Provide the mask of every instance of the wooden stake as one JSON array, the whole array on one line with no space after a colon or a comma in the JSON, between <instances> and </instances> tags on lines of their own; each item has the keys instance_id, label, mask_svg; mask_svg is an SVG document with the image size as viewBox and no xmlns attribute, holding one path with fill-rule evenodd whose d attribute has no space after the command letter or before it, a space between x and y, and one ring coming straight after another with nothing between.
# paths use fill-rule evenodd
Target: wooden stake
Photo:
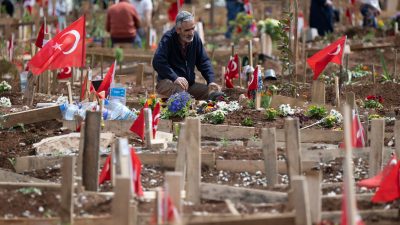
<instances>
[{"instance_id":1,"label":"wooden stake","mask_svg":"<svg viewBox=\"0 0 400 225\"><path fill-rule=\"evenodd\" d=\"M335 90L336 102L336 106L339 107L340 105L340 99L339 84L339 77L337 76L334 77L335 81Z\"/></svg>"},{"instance_id":2,"label":"wooden stake","mask_svg":"<svg viewBox=\"0 0 400 225\"><path fill-rule=\"evenodd\" d=\"M261 108L261 94L257 89L255 97L255 108L256 110L260 110Z\"/></svg>"},{"instance_id":3,"label":"wooden stake","mask_svg":"<svg viewBox=\"0 0 400 225\"><path fill-rule=\"evenodd\" d=\"M187 148L191 151L187 151L187 173L188 177L187 190L187 200L196 204L200 203L200 191L201 169L200 146L200 122L199 118L186 118L186 128L185 130L188 144L189 143Z\"/></svg>"},{"instance_id":4,"label":"wooden stake","mask_svg":"<svg viewBox=\"0 0 400 225\"><path fill-rule=\"evenodd\" d=\"M117 176L116 181L116 185L114 191L114 195L112 203L112 214L113 224L117 225L134 225L131 223L129 211L130 201L130 197L131 187L132 183L130 178L129 177Z\"/></svg>"},{"instance_id":5,"label":"wooden stake","mask_svg":"<svg viewBox=\"0 0 400 225\"><path fill-rule=\"evenodd\" d=\"M355 100L355 96L354 92L347 92L346 95L346 102L352 110L355 109L356 105Z\"/></svg>"},{"instance_id":6,"label":"wooden stake","mask_svg":"<svg viewBox=\"0 0 400 225\"><path fill-rule=\"evenodd\" d=\"M162 188L157 188L156 191L155 212L156 210L156 224L159 225L163 224L163 219L162 214L163 216L162 210L163 206L162 202L163 197L163 193Z\"/></svg>"},{"instance_id":7,"label":"wooden stake","mask_svg":"<svg viewBox=\"0 0 400 225\"><path fill-rule=\"evenodd\" d=\"M165 175L165 182L167 183L169 195L170 196L173 203L177 209L179 213L182 213L182 206L181 193L183 185L182 180L182 173L180 172L166 172Z\"/></svg>"},{"instance_id":8,"label":"wooden stake","mask_svg":"<svg viewBox=\"0 0 400 225\"><path fill-rule=\"evenodd\" d=\"M131 174L132 166L131 157L130 153L130 149L128 145L128 139L126 138L119 138L118 141L116 152L116 157L118 157L118 158L116 166L116 172L117 176L128 177L132 180L132 172Z\"/></svg>"},{"instance_id":9,"label":"wooden stake","mask_svg":"<svg viewBox=\"0 0 400 225\"><path fill-rule=\"evenodd\" d=\"M231 42L231 56L234 57L235 53L235 47L233 42Z\"/></svg>"},{"instance_id":10,"label":"wooden stake","mask_svg":"<svg viewBox=\"0 0 400 225\"><path fill-rule=\"evenodd\" d=\"M398 53L396 48L394 51L395 52L394 63L394 76L397 81L399 77L397 73L397 63Z\"/></svg>"},{"instance_id":11,"label":"wooden stake","mask_svg":"<svg viewBox=\"0 0 400 225\"><path fill-rule=\"evenodd\" d=\"M299 122L298 118L289 118L285 120L285 138L287 155L288 159L287 164L288 162L288 172L290 183L291 185L292 179L293 177L301 174L302 168L301 160L300 141L299 126Z\"/></svg>"},{"instance_id":12,"label":"wooden stake","mask_svg":"<svg viewBox=\"0 0 400 225\"><path fill-rule=\"evenodd\" d=\"M320 183L321 185L322 174L320 170L312 170L306 172L306 176L305 176L307 183L308 191L308 195L309 199L311 216L311 220L313 224L318 224L321 220L321 194L322 196L321 188Z\"/></svg>"},{"instance_id":13,"label":"wooden stake","mask_svg":"<svg viewBox=\"0 0 400 225\"><path fill-rule=\"evenodd\" d=\"M277 160L276 138L276 132L275 128L263 128L262 131L262 147L264 158L265 171L267 180L267 186L272 187L278 184L277 173L278 175Z\"/></svg>"},{"instance_id":14,"label":"wooden stake","mask_svg":"<svg viewBox=\"0 0 400 225\"><path fill-rule=\"evenodd\" d=\"M152 77L152 86L153 94L157 93L156 92L156 72L153 68Z\"/></svg>"},{"instance_id":15,"label":"wooden stake","mask_svg":"<svg viewBox=\"0 0 400 225\"><path fill-rule=\"evenodd\" d=\"M396 120L395 123L394 133L395 135L395 144L396 142L395 148L395 152L396 156L400 156L400 121L398 120Z\"/></svg>"},{"instance_id":16,"label":"wooden stake","mask_svg":"<svg viewBox=\"0 0 400 225\"><path fill-rule=\"evenodd\" d=\"M103 56L101 53L100 60L100 71L102 81L104 78L103 71L104 73L103 68L103 63L104 61Z\"/></svg>"},{"instance_id":17,"label":"wooden stake","mask_svg":"<svg viewBox=\"0 0 400 225\"><path fill-rule=\"evenodd\" d=\"M79 125L81 126L80 131L79 153L78 154L77 161L76 174L77 178L78 188L77 187L78 192L83 191L83 185L82 181L83 173L83 158L85 138L84 139L85 133L85 123L83 122Z\"/></svg>"},{"instance_id":18,"label":"wooden stake","mask_svg":"<svg viewBox=\"0 0 400 225\"><path fill-rule=\"evenodd\" d=\"M138 73L136 79L136 86L144 87L143 86L144 74L144 71L145 67L143 63L139 63L141 64L138 64Z\"/></svg>"},{"instance_id":19,"label":"wooden stake","mask_svg":"<svg viewBox=\"0 0 400 225\"><path fill-rule=\"evenodd\" d=\"M61 172L62 177L61 186L61 205L60 216L61 224L64 225L73 225L73 215L74 209L73 211L74 205L73 197L74 189L74 179L75 163L75 159L76 158L67 156L68 157L63 157L63 160Z\"/></svg>"},{"instance_id":20,"label":"wooden stake","mask_svg":"<svg viewBox=\"0 0 400 225\"><path fill-rule=\"evenodd\" d=\"M352 131L352 116L351 109L348 105L344 105L344 113L343 111L344 119L344 124L346 156L344 160L344 192L346 193L346 197L345 202L346 200L347 220L347 224L352 225L356 225L356 210L355 193L354 186L353 169L352 162L353 164L352 155L352 145L351 141ZM371 174L370 175L371 178Z\"/></svg>"},{"instance_id":21,"label":"wooden stake","mask_svg":"<svg viewBox=\"0 0 400 225\"><path fill-rule=\"evenodd\" d=\"M297 176L297 175L292 177L291 186L292 184L293 194L293 200L295 211L295 224L298 225L310 225L312 224L311 217L310 202L309 201L308 188L306 180L303 176Z\"/></svg>"},{"instance_id":22,"label":"wooden stake","mask_svg":"<svg viewBox=\"0 0 400 225\"><path fill-rule=\"evenodd\" d=\"M226 85L225 78L226 68L227 67L223 66L221 68L221 88L223 89L227 88L226 87L225 83Z\"/></svg>"},{"instance_id":23,"label":"wooden stake","mask_svg":"<svg viewBox=\"0 0 400 225\"><path fill-rule=\"evenodd\" d=\"M297 0L293 0L294 8L294 46L293 55L294 53L293 60L293 65L294 65L292 74L294 83L296 86L297 82L297 68L298 50L298 2Z\"/></svg>"},{"instance_id":24,"label":"wooden stake","mask_svg":"<svg viewBox=\"0 0 400 225\"><path fill-rule=\"evenodd\" d=\"M144 108L145 122L145 139L146 147L149 149L151 149L152 146L151 145L153 139L152 122L152 113L151 109L147 108L145 110Z\"/></svg>"},{"instance_id":25,"label":"wooden stake","mask_svg":"<svg viewBox=\"0 0 400 225\"><path fill-rule=\"evenodd\" d=\"M302 34L302 47L303 69L303 83L305 84L307 81L307 64L306 59L307 61L306 44L306 31L307 30L303 29Z\"/></svg>"},{"instance_id":26,"label":"wooden stake","mask_svg":"<svg viewBox=\"0 0 400 225\"><path fill-rule=\"evenodd\" d=\"M24 93L24 104L30 107L33 105L34 92L35 86L36 81L37 83L38 77L39 76L34 76L31 72L28 73L27 82L27 86Z\"/></svg>"},{"instance_id":27,"label":"wooden stake","mask_svg":"<svg viewBox=\"0 0 400 225\"><path fill-rule=\"evenodd\" d=\"M85 133L84 137L85 139L84 143L83 160L83 173L82 179L83 185L86 190L93 191L98 191L98 180L99 162L100 132L100 128L101 116L100 112L94 112L86 111L85 128Z\"/></svg>"},{"instance_id":28,"label":"wooden stake","mask_svg":"<svg viewBox=\"0 0 400 225\"><path fill-rule=\"evenodd\" d=\"M69 82L67 82L67 86L68 94L69 104L72 104L73 102L72 94L71 83Z\"/></svg>"},{"instance_id":29,"label":"wooden stake","mask_svg":"<svg viewBox=\"0 0 400 225\"><path fill-rule=\"evenodd\" d=\"M253 56L253 51L252 40L249 40L248 45L249 62L249 65L252 67L254 67Z\"/></svg>"},{"instance_id":30,"label":"wooden stake","mask_svg":"<svg viewBox=\"0 0 400 225\"><path fill-rule=\"evenodd\" d=\"M380 172L382 168L383 151L384 145L384 135L385 123L384 119L373 119L371 122L371 150L369 162L369 177L373 177L374 176Z\"/></svg>"}]
</instances>

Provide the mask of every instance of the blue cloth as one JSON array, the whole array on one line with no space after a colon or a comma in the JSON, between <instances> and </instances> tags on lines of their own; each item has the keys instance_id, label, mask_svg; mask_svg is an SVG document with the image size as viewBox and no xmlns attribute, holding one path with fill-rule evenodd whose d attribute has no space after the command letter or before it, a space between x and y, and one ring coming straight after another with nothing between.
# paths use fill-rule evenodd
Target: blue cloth
<instances>
[{"instance_id":1,"label":"blue cloth","mask_svg":"<svg viewBox=\"0 0 400 225\"><path fill-rule=\"evenodd\" d=\"M318 35L323 36L327 33L332 33L334 29L333 25L334 21L334 16L333 7L329 5L326 5L326 0L312 0L311 4L310 15L310 27L315 28L318 30Z\"/></svg>"},{"instance_id":2,"label":"blue cloth","mask_svg":"<svg viewBox=\"0 0 400 225\"><path fill-rule=\"evenodd\" d=\"M158 76L157 80L169 79L173 82L179 77L184 77L188 82L191 87L195 82L195 74L194 70L196 66L208 84L214 81L215 76L211 62L206 53L199 35L195 32L193 41L186 47L186 57L183 56L181 52L181 45L179 41L179 36L176 32L175 27L165 33L162 37L154 56L152 64L154 69L158 72Z\"/></svg>"},{"instance_id":3,"label":"blue cloth","mask_svg":"<svg viewBox=\"0 0 400 225\"><path fill-rule=\"evenodd\" d=\"M232 33L232 32L234 28L233 26L229 24L230 22L235 20L238 13L243 12L244 12L244 4L236 0L228 0L226 1L227 17L227 33L226 31L225 36L227 39L231 39Z\"/></svg>"},{"instance_id":4,"label":"blue cloth","mask_svg":"<svg viewBox=\"0 0 400 225\"><path fill-rule=\"evenodd\" d=\"M372 6L368 4L362 4L360 7L360 11L363 16L363 27L372 27L377 28L377 24L376 15L380 14L379 13L379 11L377 10Z\"/></svg>"}]
</instances>

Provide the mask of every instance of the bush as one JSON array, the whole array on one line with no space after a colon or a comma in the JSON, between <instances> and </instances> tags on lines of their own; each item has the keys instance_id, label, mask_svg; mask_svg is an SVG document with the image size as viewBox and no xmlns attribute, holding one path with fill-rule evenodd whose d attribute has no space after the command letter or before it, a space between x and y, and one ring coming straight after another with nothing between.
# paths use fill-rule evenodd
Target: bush
<instances>
[{"instance_id":1,"label":"bush","mask_svg":"<svg viewBox=\"0 0 400 225\"><path fill-rule=\"evenodd\" d=\"M272 108L268 108L267 110L266 108L265 114L265 118L270 121L275 120L275 118L278 114L278 111Z\"/></svg>"},{"instance_id":2,"label":"bush","mask_svg":"<svg viewBox=\"0 0 400 225\"><path fill-rule=\"evenodd\" d=\"M327 115L327 111L325 107L321 106L311 105L313 106L310 106L307 112L307 116L311 118L317 119L321 119Z\"/></svg>"},{"instance_id":3,"label":"bush","mask_svg":"<svg viewBox=\"0 0 400 225\"><path fill-rule=\"evenodd\" d=\"M242 122L241 124L244 126L250 126L248 127L254 126L254 123L252 119L248 117L246 117Z\"/></svg>"}]
</instances>

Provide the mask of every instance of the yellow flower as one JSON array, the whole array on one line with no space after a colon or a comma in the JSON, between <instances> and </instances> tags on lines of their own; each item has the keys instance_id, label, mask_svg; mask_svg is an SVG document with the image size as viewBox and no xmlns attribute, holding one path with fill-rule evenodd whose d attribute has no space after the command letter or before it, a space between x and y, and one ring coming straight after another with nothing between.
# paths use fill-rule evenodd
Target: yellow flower
<instances>
[{"instance_id":1,"label":"yellow flower","mask_svg":"<svg viewBox=\"0 0 400 225\"><path fill-rule=\"evenodd\" d=\"M151 94L150 97L150 99L156 99L157 95L156 97L156 94Z\"/></svg>"},{"instance_id":2,"label":"yellow flower","mask_svg":"<svg viewBox=\"0 0 400 225\"><path fill-rule=\"evenodd\" d=\"M147 102L148 105L152 105L153 104L153 100L152 99L148 99Z\"/></svg>"},{"instance_id":3,"label":"yellow flower","mask_svg":"<svg viewBox=\"0 0 400 225\"><path fill-rule=\"evenodd\" d=\"M379 28L383 28L385 25L383 21L384 20L379 19L377 24Z\"/></svg>"}]
</instances>

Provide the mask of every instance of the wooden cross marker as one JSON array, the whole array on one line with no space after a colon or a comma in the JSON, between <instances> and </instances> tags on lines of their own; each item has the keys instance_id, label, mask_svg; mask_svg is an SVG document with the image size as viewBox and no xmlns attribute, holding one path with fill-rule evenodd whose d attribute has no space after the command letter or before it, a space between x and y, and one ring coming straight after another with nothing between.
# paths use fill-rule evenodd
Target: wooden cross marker
<instances>
[{"instance_id":1,"label":"wooden cross marker","mask_svg":"<svg viewBox=\"0 0 400 225\"><path fill-rule=\"evenodd\" d=\"M180 172L166 172L165 175L165 181L168 187L169 196L170 196L173 203L177 209L179 213L183 213L182 208L181 191L183 190L182 173Z\"/></svg>"},{"instance_id":2,"label":"wooden cross marker","mask_svg":"<svg viewBox=\"0 0 400 225\"><path fill-rule=\"evenodd\" d=\"M152 112L150 108L146 108L145 110L144 108L145 124L145 140L146 146L149 150L150 149L152 148L151 144L152 144L153 137L152 124Z\"/></svg>"},{"instance_id":3,"label":"wooden cross marker","mask_svg":"<svg viewBox=\"0 0 400 225\"><path fill-rule=\"evenodd\" d=\"M38 80L38 76L34 76L31 72L28 72L27 82L27 86L24 93L24 104L28 106L32 106L33 104L34 93L35 87L35 82L36 84Z\"/></svg>"},{"instance_id":4,"label":"wooden cross marker","mask_svg":"<svg viewBox=\"0 0 400 225\"><path fill-rule=\"evenodd\" d=\"M352 116L351 109L348 105L344 105L343 116L344 114L344 125L346 156L344 160L344 191L346 194L346 199L345 199L347 211L347 224L352 225L356 225L356 210L355 191L354 187L353 168L351 135L352 135ZM370 177L376 174L369 174Z\"/></svg>"},{"instance_id":5,"label":"wooden cross marker","mask_svg":"<svg viewBox=\"0 0 400 225\"><path fill-rule=\"evenodd\" d=\"M76 178L78 185L78 189L77 187L78 192L84 191L83 190L82 178L83 170L83 157L84 147L85 137L84 139L85 133L85 123L83 122L79 125L81 126L80 131L80 135L79 150L77 160L76 174Z\"/></svg>"},{"instance_id":6,"label":"wooden cross marker","mask_svg":"<svg viewBox=\"0 0 400 225\"><path fill-rule=\"evenodd\" d=\"M384 119L372 119L371 124L371 149L369 161L369 177L373 177L381 171L382 167L383 152L384 146L384 137L385 123Z\"/></svg>"},{"instance_id":7,"label":"wooden cross marker","mask_svg":"<svg viewBox=\"0 0 400 225\"><path fill-rule=\"evenodd\" d=\"M285 120L285 135L286 149L288 160L288 172L290 183L291 184L293 176L300 175L302 170L301 158L300 143L299 122L298 118L289 118Z\"/></svg>"},{"instance_id":8,"label":"wooden cross marker","mask_svg":"<svg viewBox=\"0 0 400 225\"><path fill-rule=\"evenodd\" d=\"M61 172L62 177L61 186L61 207L60 214L61 224L64 225L73 225L73 221L74 203L73 199L74 187L74 180L75 162L75 158L73 157L63 157L63 160Z\"/></svg>"},{"instance_id":9,"label":"wooden cross marker","mask_svg":"<svg viewBox=\"0 0 400 225\"><path fill-rule=\"evenodd\" d=\"M72 104L73 102L72 94L71 83L69 82L67 82L67 86L68 94L69 104Z\"/></svg>"},{"instance_id":10,"label":"wooden cross marker","mask_svg":"<svg viewBox=\"0 0 400 225\"><path fill-rule=\"evenodd\" d=\"M308 188L306 180L303 176L299 176L297 175L292 177L291 183L293 192L293 196L292 194L293 199L292 201L294 205L295 213L295 224L298 225L310 225L312 224L311 215L310 204L309 199Z\"/></svg>"},{"instance_id":11,"label":"wooden cross marker","mask_svg":"<svg viewBox=\"0 0 400 225\"><path fill-rule=\"evenodd\" d=\"M176 172L180 172L182 174L181 178L182 180L181 181L182 185L185 181L186 179L186 172L187 166L186 168L187 152L187 146L188 144L187 139L185 135L186 134L185 129L186 131L185 127L186 127L184 123L180 123L180 130L178 139L177 150L177 158L175 166L175 170Z\"/></svg>"},{"instance_id":12,"label":"wooden cross marker","mask_svg":"<svg viewBox=\"0 0 400 225\"><path fill-rule=\"evenodd\" d=\"M187 150L188 148L187 155L187 175L188 179L187 188L187 194L186 199L196 204L200 203L200 191L201 169L200 144L200 118L186 118L186 127L185 131L187 139L188 145Z\"/></svg>"},{"instance_id":13,"label":"wooden cross marker","mask_svg":"<svg viewBox=\"0 0 400 225\"><path fill-rule=\"evenodd\" d=\"M83 164L82 162L83 168L82 179L83 185L86 190L93 191L98 191L98 182L99 160L100 136L100 130L101 116L100 112L91 112L87 111L86 114L85 124L85 128L83 158Z\"/></svg>"},{"instance_id":14,"label":"wooden cross marker","mask_svg":"<svg viewBox=\"0 0 400 225\"><path fill-rule=\"evenodd\" d=\"M275 128L263 128L262 131L262 147L264 158L265 174L266 172L267 183L269 187L272 187L278 184L277 173L278 175L277 160L276 138L276 132Z\"/></svg>"},{"instance_id":15,"label":"wooden cross marker","mask_svg":"<svg viewBox=\"0 0 400 225\"><path fill-rule=\"evenodd\" d=\"M223 66L221 68L221 87L222 89L226 88L226 87L225 83L226 85L225 78L226 68L227 67Z\"/></svg>"},{"instance_id":16,"label":"wooden cross marker","mask_svg":"<svg viewBox=\"0 0 400 225\"><path fill-rule=\"evenodd\" d=\"M114 197L112 203L112 216L113 224L117 225L133 225L133 221L132 220L129 212L130 204L130 197L132 182L130 178L128 177L121 176L117 176L116 181L116 185L114 189Z\"/></svg>"}]
</instances>

